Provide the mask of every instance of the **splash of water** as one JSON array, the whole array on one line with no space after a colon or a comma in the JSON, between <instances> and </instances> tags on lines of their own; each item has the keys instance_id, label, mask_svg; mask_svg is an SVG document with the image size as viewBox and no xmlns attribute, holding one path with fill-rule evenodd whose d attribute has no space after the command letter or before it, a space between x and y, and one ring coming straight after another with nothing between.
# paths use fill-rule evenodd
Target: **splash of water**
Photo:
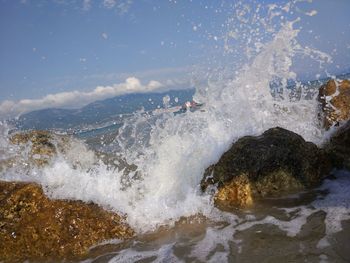
<instances>
[{"instance_id":1,"label":"splash of water","mask_svg":"<svg viewBox=\"0 0 350 263\"><path fill-rule=\"evenodd\" d=\"M247 58L228 79L224 73L217 81L211 81L197 88L196 99L205 103L204 112L191 112L181 115L163 114L156 117L138 113L122 127L114 146L127 162L137 165L137 171L130 172L127 187L123 184L123 172L111 168L101 163L96 164L87 157L88 150L80 151L79 159L86 164L82 167L75 167L66 155L61 154L48 166L42 169L34 169L26 174L26 180L34 180L45 186L46 193L53 198L79 199L85 201L93 201L110 209L126 214L128 222L139 232L153 230L160 225L172 223L181 217L200 213L210 216L212 209L211 196L200 192L199 183L206 168L217 161L236 139L245 135L257 135L269 128L279 126L299 133L306 139L317 143L322 140L322 131L317 122L317 101L310 99L290 100L290 93L287 87L288 81L297 77L291 70L294 55L301 54L308 56L318 54L314 58L321 61L328 60L328 55L304 48L297 41L299 30L295 26L301 19L289 21L280 14L289 12L292 8L291 3L284 6L268 6L268 18L262 18L257 15L262 6L258 5L253 16L249 15L254 6L243 5L241 10L237 10L236 14L242 26L235 29L234 34L229 30L225 39L225 49L228 55L234 53L228 39L243 35L241 41L249 43L244 51ZM283 84L280 100L272 95L270 83L277 79ZM12 170L3 177L9 180L21 179L20 171ZM282 17L278 28L271 27L278 17ZM257 27L247 26L253 21L261 21ZM264 28L266 33L263 38L261 32Z\"/></svg>"}]
</instances>

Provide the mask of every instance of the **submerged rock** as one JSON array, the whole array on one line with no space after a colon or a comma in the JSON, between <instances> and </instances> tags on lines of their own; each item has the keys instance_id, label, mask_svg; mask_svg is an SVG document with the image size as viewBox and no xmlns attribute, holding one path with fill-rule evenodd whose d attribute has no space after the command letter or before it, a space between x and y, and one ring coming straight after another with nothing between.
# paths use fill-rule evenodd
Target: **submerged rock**
<instances>
[{"instance_id":1,"label":"submerged rock","mask_svg":"<svg viewBox=\"0 0 350 263\"><path fill-rule=\"evenodd\" d=\"M316 145L310 142L306 142L302 137L290 131L277 127L265 131L262 135L257 137L249 136L244 137L235 142L229 150L223 154L219 161L215 164L207 168L201 183L201 187L203 191L210 185L217 184L218 190L215 196L215 200L216 204L243 207L252 204L253 200L265 197L279 196L285 194L291 193L315 186L328 174L331 168L331 164L323 150L319 149Z\"/></svg>"},{"instance_id":2,"label":"submerged rock","mask_svg":"<svg viewBox=\"0 0 350 263\"><path fill-rule=\"evenodd\" d=\"M348 121L348 122L337 130L331 137L328 143L324 147L331 157L333 165L336 167L334 168L342 169L346 169L350 170L350 121Z\"/></svg>"},{"instance_id":3,"label":"submerged rock","mask_svg":"<svg viewBox=\"0 0 350 263\"><path fill-rule=\"evenodd\" d=\"M105 240L110 239L124 239L132 237L134 234L133 230L123 222L123 218L114 213L106 211L95 204L91 203L87 204L80 201L54 200L50 200L45 196L41 187L33 183L0 182L0 261L9 262L23 262L24 260L37 261L58 261L64 259L77 259L82 258L87 254L89 247Z\"/></svg>"},{"instance_id":4,"label":"submerged rock","mask_svg":"<svg viewBox=\"0 0 350 263\"><path fill-rule=\"evenodd\" d=\"M321 104L323 112L322 117L323 124L326 129L328 129L332 126L337 125L341 122L343 122L350 119L350 80L341 80L343 81L330 80L324 85L320 88L319 93L319 100Z\"/></svg>"}]
</instances>

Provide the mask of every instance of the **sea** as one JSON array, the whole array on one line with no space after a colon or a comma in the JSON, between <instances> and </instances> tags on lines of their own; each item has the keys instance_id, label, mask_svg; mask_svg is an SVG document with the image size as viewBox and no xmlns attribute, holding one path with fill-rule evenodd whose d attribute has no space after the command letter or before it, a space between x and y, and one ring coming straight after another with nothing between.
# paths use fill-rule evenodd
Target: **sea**
<instances>
[{"instance_id":1,"label":"sea","mask_svg":"<svg viewBox=\"0 0 350 263\"><path fill-rule=\"evenodd\" d=\"M226 58L233 54L236 46L246 56L245 60L227 68L207 73L216 76L196 86L194 100L203 104L200 109L176 114L170 110L152 112L136 111L121 123L95 127L73 134L71 146L63 153L59 153L47 166L40 168L20 165L0 171L0 179L10 181L34 181L44 186L45 192L50 198L80 200L97 203L104 208L124 215L126 221L138 234L130 240L109 240L92 247L85 262L297 262L350 262L350 173L346 171L335 171L317 188L293 195L262 200L245 209L220 210L214 206L212 192L202 192L199 185L206 167L217 162L222 154L240 137L248 135L259 135L267 129L278 126L299 134L306 140L321 146L327 141L334 130L325 131L320 123L317 90L326 79L308 82L299 80L293 68L295 57L302 57L313 61L318 65L320 73L325 73L323 66L332 62L331 56L318 50L303 46L298 41L301 19L292 15L298 1L291 1L285 5L270 5L266 7L256 3L248 7L242 5L228 23L223 36L227 38L225 49ZM0 126L0 161L12 157L20 158L27 154L9 142L9 134L15 128L3 121ZM349 75L335 76L328 74L325 78L349 78ZM257 9L266 9L263 18Z\"/></svg>"}]
</instances>

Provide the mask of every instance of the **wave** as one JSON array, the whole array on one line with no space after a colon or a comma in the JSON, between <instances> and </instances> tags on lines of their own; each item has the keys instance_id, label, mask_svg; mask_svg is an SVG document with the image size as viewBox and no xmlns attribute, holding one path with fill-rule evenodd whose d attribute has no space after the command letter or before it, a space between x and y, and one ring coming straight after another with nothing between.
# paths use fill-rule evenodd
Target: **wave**
<instances>
[{"instance_id":1,"label":"wave","mask_svg":"<svg viewBox=\"0 0 350 263\"><path fill-rule=\"evenodd\" d=\"M228 29L222 37L226 39L224 48L227 58L239 51L244 53L246 59L236 62L234 71L227 73L231 67L226 68L218 78L208 78L207 84L196 87L195 99L203 103L203 111L189 112L175 116L171 113L153 115L139 113L126 120L113 142L105 146L109 153L123 158L127 163L136 165L137 169L125 174L125 170L113 168L97 159L94 152L90 150L80 141L76 140L66 152L59 153L49 165L43 168L33 168L25 170L15 167L0 176L7 180L21 180L37 182L44 186L46 194L53 198L78 199L88 202L92 201L112 210L125 214L130 225L140 232L152 231L161 225L172 224L181 217L201 214L213 217L212 195L200 192L199 185L205 169L217 161L230 146L232 142L245 135L257 135L272 127L279 126L298 133L308 140L319 144L323 142L325 135L318 122L318 105L315 98L306 97L307 90L297 80L297 75L291 69L295 56L304 56L317 61L321 65L332 60L329 55L301 45L298 41L300 19L288 20L297 1L280 6L275 5L267 6L263 17L259 17L261 5L255 4L238 6L234 16L228 18ZM6 125L2 124L1 151L5 154L17 151L8 142ZM290 79L294 81L302 94L298 100L293 100L288 85ZM280 85L278 86L280 97L273 96L271 84L277 80ZM238 21L242 27L229 28L235 24L231 21ZM247 43L244 50L240 49L243 42ZM73 165L77 162L85 164L80 166ZM281 25L276 28L272 24Z\"/></svg>"}]
</instances>

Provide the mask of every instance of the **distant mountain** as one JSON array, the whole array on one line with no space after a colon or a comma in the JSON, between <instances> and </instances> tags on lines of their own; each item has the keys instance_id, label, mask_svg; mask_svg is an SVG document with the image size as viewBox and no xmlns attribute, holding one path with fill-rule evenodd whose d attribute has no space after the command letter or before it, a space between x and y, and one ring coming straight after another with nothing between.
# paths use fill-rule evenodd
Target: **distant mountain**
<instances>
[{"instance_id":1,"label":"distant mountain","mask_svg":"<svg viewBox=\"0 0 350 263\"><path fill-rule=\"evenodd\" d=\"M175 90L162 93L140 93L123 95L91 103L80 109L62 109L52 108L34 111L21 115L16 122L16 126L20 129L73 129L85 127L89 125L96 125L111 121L121 121L123 117L119 115L130 114L143 108L146 111L151 111L163 107L163 98L168 95L170 98L169 106L174 106L181 105L187 101L193 100L194 89L189 89L185 90Z\"/></svg>"}]
</instances>

